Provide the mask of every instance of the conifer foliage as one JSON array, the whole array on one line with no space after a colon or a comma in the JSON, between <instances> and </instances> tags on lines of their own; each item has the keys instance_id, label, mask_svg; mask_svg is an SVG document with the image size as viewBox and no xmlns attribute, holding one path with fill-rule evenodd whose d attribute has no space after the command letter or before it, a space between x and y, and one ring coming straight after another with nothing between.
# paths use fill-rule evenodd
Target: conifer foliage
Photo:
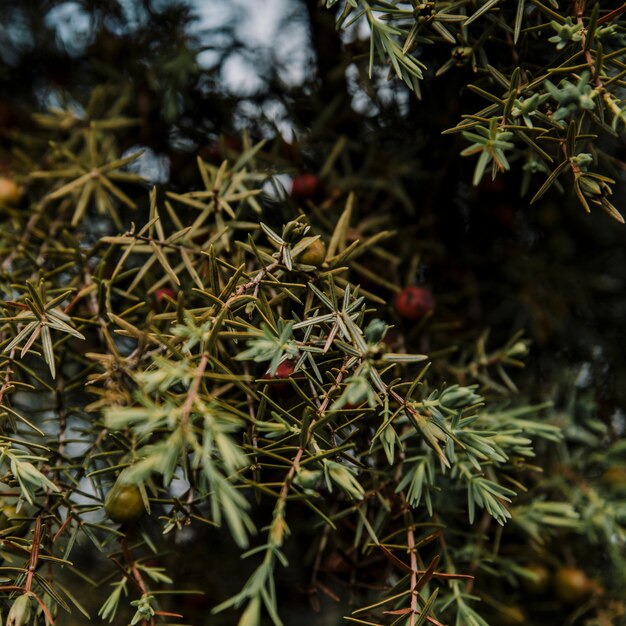
<instances>
[{"instance_id":1,"label":"conifer foliage","mask_svg":"<svg viewBox=\"0 0 626 626\"><path fill-rule=\"evenodd\" d=\"M289 84L270 57L256 58L234 21L199 32L191 6L181 2L8 2L0 7L6 34L0 38L0 414L0 608L8 626L96 623L285 625L299 622L413 626L618 625L626 620L626 489L624 389L612 383L626 373L621 341L626 281L619 179L623 178L626 5L591 1L521 0L285 2L282 28L306 24L310 77ZM243 94L229 88L222 69L238 53L260 74L261 87ZM67 7L79 10L90 27L71 45L54 34Z\"/></svg>"}]
</instances>

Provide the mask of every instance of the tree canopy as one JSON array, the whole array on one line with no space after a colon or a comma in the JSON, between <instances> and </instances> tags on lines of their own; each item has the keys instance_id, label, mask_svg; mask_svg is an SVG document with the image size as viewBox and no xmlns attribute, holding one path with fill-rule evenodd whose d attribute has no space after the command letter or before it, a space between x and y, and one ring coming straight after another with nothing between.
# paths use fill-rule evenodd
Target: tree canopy
<instances>
[{"instance_id":1,"label":"tree canopy","mask_svg":"<svg viewBox=\"0 0 626 626\"><path fill-rule=\"evenodd\" d=\"M314 624L501 626L520 624L601 626L624 623L626 570L625 358L626 268L623 221L625 4L578 0L333 1L286 0L247 10L241 2L4 0L0 6L0 415L0 603L6 624L285 624L305 619ZM251 28L267 8L265 27Z\"/></svg>"}]
</instances>

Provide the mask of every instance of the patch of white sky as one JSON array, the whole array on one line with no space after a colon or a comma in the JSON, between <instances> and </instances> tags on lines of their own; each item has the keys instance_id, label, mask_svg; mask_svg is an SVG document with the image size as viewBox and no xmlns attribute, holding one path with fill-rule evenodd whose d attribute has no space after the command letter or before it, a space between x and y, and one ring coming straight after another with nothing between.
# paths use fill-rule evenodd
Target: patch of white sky
<instances>
[{"instance_id":1,"label":"patch of white sky","mask_svg":"<svg viewBox=\"0 0 626 626\"><path fill-rule=\"evenodd\" d=\"M202 45L210 44L208 32L232 22L240 39L245 42L248 51L240 53L234 50L220 69L224 90L243 96L253 93L263 86L263 59L277 63L281 79L287 84L301 84L306 78L306 73L314 63L305 19L297 19L298 10L304 11L304 6L294 0L264 0L260 2L245 0L186 0L196 19L190 30ZM77 0L69 0L52 8L45 17L46 24L55 30L59 42L71 54L81 54L94 36L91 15ZM130 32L143 25L149 17L134 0L117 0L124 11L125 26L109 24L117 33ZM352 64L346 72L355 110L375 116L379 110L358 84L356 67ZM343 35L345 41L369 37L369 28L365 19L359 19ZM386 80L376 77L378 96L383 103L398 97L398 92L385 85ZM211 67L216 61L217 53L209 49L200 52L197 58L200 67ZM283 113L275 103L270 103L264 113L278 124ZM171 4L173 0L153 0L154 7ZM257 56L254 63L250 61L250 50Z\"/></svg>"},{"instance_id":2,"label":"patch of white sky","mask_svg":"<svg viewBox=\"0 0 626 626\"><path fill-rule=\"evenodd\" d=\"M223 89L242 96L250 95L263 86L264 59L277 65L279 76L287 84L300 84L307 78L306 73L313 67L314 59L310 45L306 19L298 19L298 12L305 12L304 6L294 0L264 0L260 2L245 0L186 0L196 18L189 30L202 46L210 46L210 39L219 28L232 23L240 40L246 43L246 52L233 51L220 69ZM46 23L56 31L57 38L70 54L81 54L94 36L91 15L75 0L69 0L52 8L46 16ZM356 66L350 65L346 73L355 110L367 115L377 115L378 107L360 86ZM108 25L121 35L144 25L148 17L134 0L118 0L124 12L126 26ZM275 100L264 103L263 113L288 141L294 136L282 104ZM376 77L378 97L382 103L398 97L400 106L404 105L402 91L391 89L380 75ZM343 35L345 41L369 36L369 28L365 20L360 19ZM197 59L199 66L205 68L212 67L217 60L216 51L206 49L199 53ZM173 0L152 0L155 7L168 4ZM253 111L242 110L242 120ZM256 57L252 62L251 55Z\"/></svg>"},{"instance_id":3,"label":"patch of white sky","mask_svg":"<svg viewBox=\"0 0 626 626\"><path fill-rule=\"evenodd\" d=\"M201 46L211 46L208 37L215 36L208 33L232 22L235 26L238 38L246 44L247 49L245 53L232 52L220 69L223 89L242 96L252 94L263 86L263 59L278 64L280 77L287 84L298 84L304 81L312 60L305 20L294 19L299 5L292 0L264 0L255 4L244 0L187 0L195 18L189 33L196 37ZM55 30L59 43L72 55L80 55L91 41L94 35L91 15L76 0L71 0L56 6L47 13L45 20L47 25ZM148 16L138 9L137 3L132 0L118 0L124 12L126 28L111 24L107 26L120 34L130 32L143 25ZM291 133L285 121L285 110L276 102L270 102L264 108L265 115L285 134ZM201 51L197 58L199 66L204 68L211 67L216 61L217 53L209 49ZM154 6L170 4L172 0L154 0ZM251 49L256 58L254 63L249 60Z\"/></svg>"},{"instance_id":4,"label":"patch of white sky","mask_svg":"<svg viewBox=\"0 0 626 626\"><path fill-rule=\"evenodd\" d=\"M302 82L310 57L305 21L293 20L285 27L283 17L293 14L295 3L291 0L266 0L256 3L240 0L187 0L188 4L196 18L190 33L197 36L203 45L211 42L202 41L202 33L233 21L239 38L260 54L271 50L281 67L283 80L288 83ZM48 12L45 18L45 24L54 29L59 42L71 54L81 54L94 36L91 14L75 0L71 0L57 5ZM247 62L243 55L233 54L221 70L226 88L236 92L248 93L260 85L260 78L253 64ZM148 18L133 0L118 0L124 12L126 27L107 25L120 34L133 31ZM213 53L209 50L199 53L198 60L199 66L210 66L215 59ZM172 0L155 0L154 5L168 5Z\"/></svg>"},{"instance_id":5,"label":"patch of white sky","mask_svg":"<svg viewBox=\"0 0 626 626\"><path fill-rule=\"evenodd\" d=\"M231 54L220 69L225 88L232 92L242 95L251 94L263 87L262 64L257 61L266 58L268 63L274 62L278 64L280 78L287 84L300 84L305 80L307 70L313 61L309 44L309 37L304 20L296 19L293 0L267 0L257 3L251 3L244 0L197 0L191 4L197 17L192 32L201 35L203 31L225 25L232 21L236 24L238 37L246 44L247 52ZM263 107L263 113L288 140L293 136L284 108L278 101L267 101ZM216 60L216 52L207 49L198 56L199 66L210 67ZM250 63L250 50L257 56L256 63Z\"/></svg>"},{"instance_id":6,"label":"patch of white sky","mask_svg":"<svg viewBox=\"0 0 626 626\"><path fill-rule=\"evenodd\" d=\"M190 33L198 38L201 45L210 44L208 33L232 22L240 39L246 44L247 50L241 53L234 51L226 60L220 70L224 90L243 96L253 93L263 86L262 59L278 64L280 77L287 84L301 84L306 78L306 73L314 63L305 19L297 19L297 10L304 11L304 7L293 0L266 0L254 3L247 0L186 0L196 19L191 26ZM70 54L81 54L94 36L91 15L75 0L69 0L52 8L45 17L47 25L55 29L59 41ZM358 84L356 67L352 64L346 72L355 110L374 116L379 110ZM124 12L127 28L110 26L120 33L132 31L149 19L134 0L118 0ZM369 28L365 19L360 19L342 35L346 41L369 36ZM276 103L269 103L264 113L285 132L282 108ZM200 52L197 58L198 64L206 69L216 62L218 52L208 49ZM379 97L383 103L397 96L397 91L385 86L385 80L377 80ZM173 0L153 0L154 7L170 4ZM250 61L250 50L257 56L254 63Z\"/></svg>"},{"instance_id":7,"label":"patch of white sky","mask_svg":"<svg viewBox=\"0 0 626 626\"><path fill-rule=\"evenodd\" d=\"M55 30L58 43L71 55L78 55L82 53L91 40L93 34L92 19L91 15L79 2L71 1L62 3L53 7L45 16L44 22L47 27Z\"/></svg>"},{"instance_id":8,"label":"patch of white sky","mask_svg":"<svg viewBox=\"0 0 626 626\"><path fill-rule=\"evenodd\" d=\"M294 4L292 0L265 0L259 3L252 3L241 0L197 0L191 4L198 18L194 30L201 33L205 29L225 24L232 20L236 22L238 36L246 43L249 49L256 50L259 55L273 53L281 68L281 78L288 83L301 83L305 77L306 66L310 63L308 40L308 35L303 21L292 20L286 25L283 20L287 16L292 15ZM222 69L224 79L229 88L237 92L248 93L261 86L261 80L254 66L247 61L244 55L232 54ZM200 54L198 60L201 65L205 62L209 65L214 61L214 56L208 51Z\"/></svg>"}]
</instances>

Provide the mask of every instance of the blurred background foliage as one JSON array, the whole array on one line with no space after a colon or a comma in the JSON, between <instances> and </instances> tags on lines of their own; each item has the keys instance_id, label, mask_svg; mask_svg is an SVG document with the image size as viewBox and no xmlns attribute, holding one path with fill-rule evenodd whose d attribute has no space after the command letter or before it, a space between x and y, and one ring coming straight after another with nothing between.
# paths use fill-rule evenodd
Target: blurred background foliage
<instances>
[{"instance_id":1,"label":"blurred background foliage","mask_svg":"<svg viewBox=\"0 0 626 626\"><path fill-rule=\"evenodd\" d=\"M549 348L550 359L590 361L593 354L612 363L610 377L624 371L618 322L624 312L620 230L603 216L578 215L572 198L553 189L540 205L527 209L527 197L519 199L520 171L505 173L492 182L487 175L476 189L469 184L473 163L457 157L464 144L458 137L439 134L457 123L461 113L474 111L481 100L465 87L476 75L465 65L424 81L422 100L411 97L399 81L387 81L384 72L368 81L358 60L368 49L366 34L352 32L338 39L332 13L319 10L316 2L276 0L261 11L237 2L6 2L0 8L3 29L0 38L0 124L3 170L17 167L10 151L17 135L36 131L31 113L63 103L83 105L96 86L109 82L125 100L124 113L139 120L120 138L123 154L148 148L139 165L145 178L183 188L196 175L195 154L219 160L221 149L238 153L242 128L255 140L272 139L271 163L292 176L304 171L318 174L329 198L351 189L363 193L362 213L383 215L407 234L398 242L403 260L418 240L420 264L408 278L438 284L442 312L465 317L464 322L480 326L488 311L487 326L530 329L539 346ZM619 160L623 153L623 141L615 140L612 150L620 180ZM339 157L326 163L334 148ZM616 384L610 395L623 393Z\"/></svg>"},{"instance_id":2,"label":"blurred background foliage","mask_svg":"<svg viewBox=\"0 0 626 626\"><path fill-rule=\"evenodd\" d=\"M441 135L462 116L484 107L484 99L466 87L483 69L459 61L442 74L427 73L417 100L400 81L388 81L385 67L367 77L368 32L356 27L339 36L334 25L340 7L322 11L315 0L287 0L258 3L213 1L181 2L162 0L1 0L0 13L0 174L24 184L33 171L45 171L48 135L40 127L54 126L42 113L56 107L83 112L91 98L94 118L111 116L110 105L133 122L115 135L121 156L144 152L127 170L177 193L202 184L195 157L217 165L266 139L260 158L261 170L282 172L264 185L264 222L277 230L299 205L329 234L350 192L356 193L354 239L390 229L398 233L380 249L363 254L351 268L351 279L382 299L379 315L394 325L389 337L407 351L446 355L431 366L444 381L474 380L488 353L522 329L530 341L526 369L515 373L514 383L526 403L552 402L551 421L563 429L566 441L542 459L541 489L566 495L584 515L585 529L544 538L534 546L536 559L552 573L582 567L604 592L583 600L557 599L540 584L543 571L526 587L495 573L482 603L492 624L624 624L624 606L618 600L626 582L622 536L613 555L591 548L617 540L603 537L611 513L623 525L623 510L612 512L594 502L595 489L608 489L623 506L626 467L606 459L605 450L623 451L626 398L626 232L603 212L583 213L569 184L552 188L530 207L529 200L544 182L517 168L471 186L475 163L458 155L467 145L460 135ZM390 563L383 556L355 554L350 548L352 528L346 526L322 552L304 515L289 524L298 527L298 540L285 547L290 562L308 565L277 572L285 623L335 624L354 608L355 596L366 596L389 574ZM179 602L194 624L234 624L232 614L204 617L211 607L239 590L244 568L222 530L181 532L177 541L196 558L180 560L176 543L161 557L171 578L210 590L206 597L190 595ZM437 311L427 328L399 318L392 301L399 288L414 283L432 288ZM602 146L613 156L614 206L624 206L624 133ZM146 202L137 211L119 210L119 233L150 211ZM88 544L80 549L84 568L98 568ZM484 379L494 394L504 391L508 381ZM434 67L447 64L440 46L431 52ZM513 565L516 529L505 531ZM311 565L318 556L319 585L311 585ZM609 561L615 564L611 580L600 578ZM533 520L518 513L532 536ZM313 174L313 189L297 190ZM352 589L339 581L356 578ZM133 196L125 180L120 187ZM10 298L6 282L2 299Z\"/></svg>"}]
</instances>

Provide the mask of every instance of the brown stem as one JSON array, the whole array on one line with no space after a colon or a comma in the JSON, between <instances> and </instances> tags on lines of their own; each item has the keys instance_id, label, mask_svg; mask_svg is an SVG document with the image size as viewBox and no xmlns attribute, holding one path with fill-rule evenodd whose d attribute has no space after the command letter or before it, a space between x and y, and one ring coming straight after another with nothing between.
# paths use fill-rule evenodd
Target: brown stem
<instances>
[{"instance_id":1,"label":"brown stem","mask_svg":"<svg viewBox=\"0 0 626 626\"><path fill-rule=\"evenodd\" d=\"M142 595L149 595L150 591L146 585L134 559L128 546L128 539L125 535L121 542L123 554L130 572L130 576L125 570L123 570L128 578L137 585L140 590ZM155 624L154 618L152 617L149 622L150 626Z\"/></svg>"},{"instance_id":2,"label":"brown stem","mask_svg":"<svg viewBox=\"0 0 626 626\"><path fill-rule=\"evenodd\" d=\"M42 528L42 521L41 516L37 516L33 533L31 552L24 588L26 593L31 593L33 578L38 565L40 544L41 544Z\"/></svg>"},{"instance_id":3,"label":"brown stem","mask_svg":"<svg viewBox=\"0 0 626 626\"><path fill-rule=\"evenodd\" d=\"M11 385L11 375L13 372L10 366L10 364L13 360L16 352L16 348L13 348L10 352L6 368L3 382L0 388L0 405L2 404L4 397L5 393L10 389Z\"/></svg>"},{"instance_id":4,"label":"brown stem","mask_svg":"<svg viewBox=\"0 0 626 626\"><path fill-rule=\"evenodd\" d=\"M598 19L598 25L600 25L615 18L620 16L622 13L626 12L626 1L622 6L615 9L601 18Z\"/></svg>"},{"instance_id":5,"label":"brown stem","mask_svg":"<svg viewBox=\"0 0 626 626\"><path fill-rule=\"evenodd\" d=\"M593 80L597 90L611 111L615 112L616 105L606 88L601 78L597 72L594 59L590 49L586 48L587 32L584 26L583 16L586 5L586 0L575 0L576 20L581 29L581 45L584 52L585 59L590 71ZM626 4L606 16L602 20L598 20L598 24L607 20L612 15L618 16L626 10Z\"/></svg>"},{"instance_id":6,"label":"brown stem","mask_svg":"<svg viewBox=\"0 0 626 626\"><path fill-rule=\"evenodd\" d=\"M299 447L286 476L283 482L279 496L279 500L286 500L291 482L299 467L300 461L305 451L313 428L317 420L312 419L309 425L307 434L303 444ZM318 410L319 418L323 416L330 403L331 394L339 387L347 371L346 366L349 359L346 357L342 366L338 372L332 386L324 392L324 397Z\"/></svg>"},{"instance_id":7,"label":"brown stem","mask_svg":"<svg viewBox=\"0 0 626 626\"><path fill-rule=\"evenodd\" d=\"M411 597L410 606L411 610L409 622L409 626L414 626L417 613L417 597L418 593L416 588L417 586L417 556L415 546L415 541L414 530L411 525L407 530L407 537L408 549L410 557L411 576L410 577L410 593Z\"/></svg>"}]
</instances>

